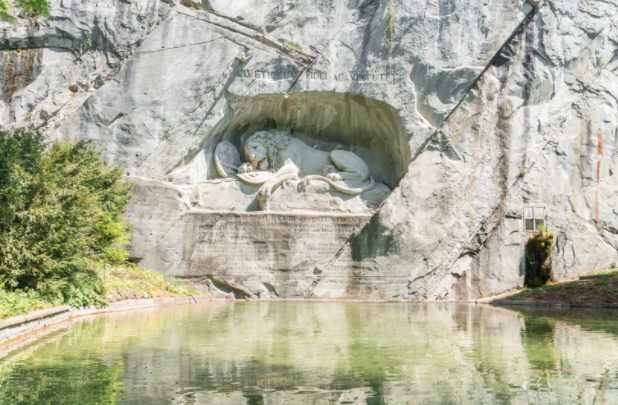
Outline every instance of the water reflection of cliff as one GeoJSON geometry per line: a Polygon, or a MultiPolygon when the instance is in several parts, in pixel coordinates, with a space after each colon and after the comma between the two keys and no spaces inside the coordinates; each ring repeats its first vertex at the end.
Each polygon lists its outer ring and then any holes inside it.
{"type": "Polygon", "coordinates": [[[0,360],[0,398],[14,398],[13,403],[81,403],[85,400],[102,403],[120,402],[145,404],[166,403],[244,404],[310,403],[386,404],[479,403],[517,404],[540,403],[618,403],[618,341],[615,321],[604,313],[523,311],[481,306],[446,304],[263,303],[223,303],[114,314],[75,321],[69,330],[36,342],[0,360]]]}

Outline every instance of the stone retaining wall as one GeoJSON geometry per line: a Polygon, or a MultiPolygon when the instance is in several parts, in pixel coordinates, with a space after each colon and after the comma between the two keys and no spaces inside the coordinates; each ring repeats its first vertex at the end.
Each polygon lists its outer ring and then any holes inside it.
{"type": "Polygon", "coordinates": [[[39,310],[26,315],[13,317],[7,319],[0,324],[0,345],[31,333],[70,319],[76,317],[101,313],[122,311],[135,309],[199,303],[210,301],[209,298],[202,296],[187,296],[185,297],[157,298],[149,299],[132,299],[115,302],[104,308],[97,308],[93,306],[76,309],[66,306],[61,306],[39,310]]]}

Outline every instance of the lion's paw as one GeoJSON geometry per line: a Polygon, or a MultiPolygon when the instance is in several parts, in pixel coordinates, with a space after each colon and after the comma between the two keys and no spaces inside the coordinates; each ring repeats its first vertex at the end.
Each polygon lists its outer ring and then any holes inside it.
{"type": "Polygon", "coordinates": [[[262,185],[258,191],[258,199],[263,200],[269,199],[271,197],[273,189],[273,184],[267,182],[262,185]]]}
{"type": "Polygon", "coordinates": [[[335,166],[331,165],[326,165],[323,170],[323,176],[326,176],[331,173],[335,173],[337,170],[337,168],[335,166]]]}
{"type": "Polygon", "coordinates": [[[332,181],[336,182],[337,181],[342,181],[342,178],[340,174],[338,173],[330,173],[325,176],[332,181]]]}
{"type": "Polygon", "coordinates": [[[303,178],[299,184],[299,190],[303,192],[305,192],[310,183],[311,179],[309,178],[303,178]]]}
{"type": "Polygon", "coordinates": [[[251,163],[246,162],[242,164],[238,170],[238,173],[242,174],[245,173],[253,172],[253,167],[251,164],[251,163]]]}

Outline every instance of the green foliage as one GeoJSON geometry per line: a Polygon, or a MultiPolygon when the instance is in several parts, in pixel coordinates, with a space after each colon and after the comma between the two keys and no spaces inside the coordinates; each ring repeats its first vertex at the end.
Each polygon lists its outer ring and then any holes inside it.
{"type": "Polygon", "coordinates": [[[614,275],[618,275],[618,268],[614,268],[609,270],[597,273],[592,274],[595,275],[607,275],[609,276],[614,275]]]}
{"type": "Polygon", "coordinates": [[[13,316],[24,315],[30,312],[52,306],[52,303],[42,300],[37,294],[32,291],[23,291],[9,292],[0,288],[0,319],[13,316]]]}
{"type": "Polygon", "coordinates": [[[99,308],[108,305],[108,301],[101,295],[104,289],[102,281],[93,273],[88,281],[76,282],[74,278],[71,283],[62,292],[62,297],[64,304],[77,308],[93,305],[99,308]]]}
{"type": "Polygon", "coordinates": [[[93,262],[123,262],[127,257],[120,245],[128,243],[129,226],[122,221],[122,214],[130,198],[129,192],[131,184],[120,181],[124,169],[111,166],[89,142],[62,141],[54,143],[47,149],[40,135],[19,130],[15,132],[0,132],[0,283],[8,289],[33,289],[54,300],[62,298],[66,302],[98,303],[89,299],[102,291],[103,286],[93,270],[93,262]]]}
{"type": "Polygon", "coordinates": [[[537,290],[535,289],[531,289],[527,287],[524,287],[521,292],[518,293],[507,298],[505,299],[512,300],[520,300],[528,298],[532,296],[537,290]]]}
{"type": "Polygon", "coordinates": [[[0,0],[0,20],[11,23],[15,23],[15,19],[10,13],[11,7],[9,2],[6,0],[0,0]]]}
{"type": "Polygon", "coordinates": [[[14,3],[17,8],[33,15],[40,15],[46,17],[50,17],[49,10],[49,5],[48,1],[44,0],[14,0],[14,3]]]}
{"type": "Polygon", "coordinates": [[[593,281],[593,284],[596,285],[603,285],[607,286],[611,285],[611,282],[609,277],[601,277],[603,278],[598,278],[593,281]]]}
{"type": "MultiPolygon", "coordinates": [[[[104,358],[94,355],[93,349],[105,346],[105,338],[93,338],[91,333],[82,332],[82,325],[75,325],[72,330],[77,330],[77,339],[80,343],[78,348],[71,344],[65,344],[71,348],[59,347],[57,340],[52,339],[45,342],[55,348],[54,353],[62,353],[58,356],[41,357],[36,349],[38,345],[31,345],[20,350],[19,354],[6,357],[0,366],[0,404],[88,404],[111,405],[122,402],[124,389],[122,379],[126,369],[121,355],[104,358]]],[[[95,333],[100,331],[94,328],[95,333]]]]}
{"type": "Polygon", "coordinates": [[[10,12],[12,5],[17,9],[28,13],[35,16],[40,15],[46,17],[50,17],[49,8],[49,2],[46,0],[0,0],[0,20],[6,22],[13,24],[16,24],[17,20],[10,12]]]}
{"type": "Polygon", "coordinates": [[[161,276],[125,263],[129,255],[122,247],[128,245],[130,225],[123,221],[122,215],[130,199],[129,191],[132,185],[122,181],[123,168],[113,166],[102,158],[102,153],[91,144],[83,141],[60,141],[46,145],[41,135],[23,130],[12,132],[0,132],[0,318],[21,314],[50,305],[66,304],[76,307],[95,305],[99,307],[108,304],[106,295],[119,296],[119,291],[145,293],[151,297],[197,294],[195,290],[161,276]]]}
{"type": "Polygon", "coordinates": [[[527,254],[526,257],[526,265],[527,269],[526,274],[525,284],[530,287],[539,287],[544,285],[551,280],[551,257],[554,241],[554,234],[548,233],[543,225],[540,225],[538,233],[528,240],[526,247],[527,254]]]}
{"type": "Polygon", "coordinates": [[[113,266],[109,265],[97,266],[93,272],[84,274],[88,279],[79,280],[79,277],[74,277],[71,282],[62,292],[59,296],[44,294],[31,290],[21,290],[7,291],[0,286],[0,320],[13,316],[24,315],[35,310],[62,304],[69,305],[76,308],[93,305],[99,307],[106,306],[108,302],[106,297],[111,295],[118,299],[122,298],[122,293],[127,294],[130,290],[141,297],[145,292],[150,297],[165,297],[195,295],[199,294],[195,289],[169,279],[165,276],[154,273],[146,269],[141,269],[134,265],[113,266]]]}
{"type": "Polygon", "coordinates": [[[113,295],[119,298],[119,292],[125,292],[132,291],[136,293],[147,293],[149,297],[160,297],[182,295],[189,295],[198,294],[197,291],[180,283],[173,281],[162,275],[154,273],[149,270],[141,269],[134,265],[122,266],[104,266],[97,269],[97,273],[104,283],[103,296],[113,295]]]}
{"type": "Polygon", "coordinates": [[[296,40],[295,42],[287,41],[287,45],[292,49],[299,51],[303,50],[302,49],[300,43],[299,44],[296,40]]]}

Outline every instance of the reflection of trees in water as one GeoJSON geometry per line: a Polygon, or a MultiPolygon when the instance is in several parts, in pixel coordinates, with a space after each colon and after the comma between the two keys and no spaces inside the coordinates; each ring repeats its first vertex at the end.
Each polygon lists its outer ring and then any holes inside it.
{"type": "MultiPolygon", "coordinates": [[[[255,404],[280,403],[283,399],[305,403],[348,402],[368,404],[410,403],[497,403],[508,404],[548,402],[547,394],[564,395],[571,399],[591,390],[583,375],[597,368],[590,365],[605,351],[595,342],[603,342],[610,350],[609,356],[618,363],[618,348],[615,336],[597,332],[594,336],[578,333],[578,324],[593,331],[598,326],[607,330],[609,319],[572,321],[545,314],[491,307],[447,304],[414,305],[408,304],[294,303],[222,303],[113,314],[73,323],[68,332],[24,350],[20,356],[0,365],[0,394],[18,404],[27,387],[34,388],[28,394],[29,403],[36,403],[55,388],[52,398],[84,399],[88,402],[112,403],[122,397],[126,402],[151,403],[170,398],[205,403],[255,404]],[[572,374],[558,374],[566,368],[577,370],[572,374]]],[[[607,381],[617,385],[618,379],[608,374],[607,381]]]]}
{"type": "Polygon", "coordinates": [[[528,378],[530,391],[534,391],[538,395],[531,398],[531,402],[544,402],[557,399],[587,403],[599,403],[603,404],[618,403],[618,370],[602,369],[600,360],[607,359],[616,365],[616,357],[606,357],[618,352],[618,324],[615,310],[595,309],[580,309],[566,310],[558,308],[518,308],[527,327],[522,332],[523,341],[531,371],[528,378]],[[590,357],[596,354],[597,361],[590,357]],[[564,383],[566,377],[570,382],[564,383]]]}
{"type": "Polygon", "coordinates": [[[116,404],[122,396],[122,383],[118,381],[122,376],[124,371],[122,360],[118,359],[111,366],[100,360],[91,359],[69,366],[51,366],[47,364],[39,364],[33,359],[28,359],[29,363],[27,367],[20,363],[14,363],[0,368],[0,396],[2,403],[11,404],[82,404],[87,403],[110,404],[116,404]]]}
{"type": "Polygon", "coordinates": [[[138,312],[110,314],[93,318],[79,318],[70,323],[70,328],[68,333],[64,327],[57,332],[53,326],[48,334],[44,335],[38,340],[7,353],[7,357],[0,358],[0,403],[5,404],[63,404],[67,403],[84,404],[89,403],[114,404],[123,399],[125,366],[123,357],[116,349],[120,348],[124,351],[139,344],[139,340],[155,334],[166,321],[148,310],[138,312]],[[124,336],[123,341],[119,340],[119,336],[124,336]]]}
{"type": "Polygon", "coordinates": [[[122,358],[118,357],[114,359],[102,359],[95,356],[78,356],[68,359],[61,359],[57,357],[36,356],[36,352],[30,351],[0,366],[0,403],[7,404],[83,404],[87,403],[110,404],[115,404],[122,398],[123,386],[120,380],[125,372],[122,358]]]}
{"type": "Polygon", "coordinates": [[[532,316],[524,312],[523,317],[525,324],[525,328],[522,332],[522,340],[528,362],[533,370],[542,371],[554,371],[558,369],[559,365],[556,354],[554,338],[555,338],[555,329],[556,319],[532,316]]]}
{"type": "Polygon", "coordinates": [[[534,317],[529,314],[523,313],[523,317],[525,324],[525,329],[521,330],[523,346],[530,370],[527,377],[529,391],[535,391],[534,399],[543,400],[555,400],[552,388],[551,380],[559,376],[560,365],[556,351],[554,339],[555,339],[555,319],[534,317]]]}
{"type": "Polygon", "coordinates": [[[593,332],[601,332],[618,337],[618,312],[616,309],[590,308],[565,309],[559,308],[539,308],[521,308],[516,311],[531,318],[545,318],[564,323],[566,325],[573,326],[593,332]]]}
{"type": "Polygon", "coordinates": [[[467,375],[467,381],[469,385],[466,400],[472,402],[489,400],[493,403],[505,404],[520,403],[516,398],[516,387],[524,366],[522,360],[522,343],[518,335],[523,325],[519,316],[506,309],[483,306],[462,306],[453,314],[461,328],[469,334],[469,343],[463,359],[470,368],[467,375]],[[478,381],[476,388],[474,382],[478,381]]]}

